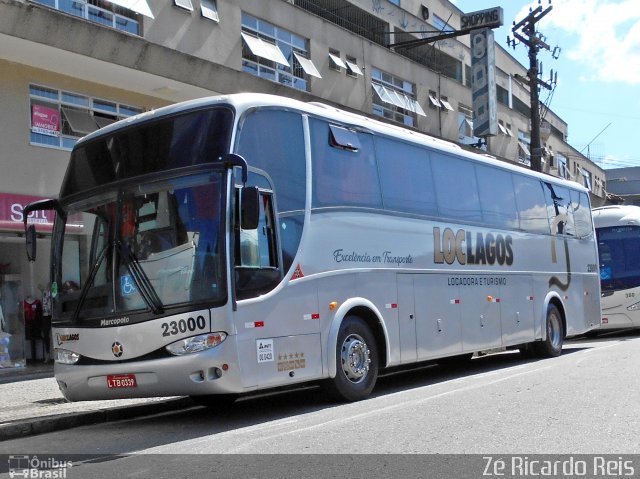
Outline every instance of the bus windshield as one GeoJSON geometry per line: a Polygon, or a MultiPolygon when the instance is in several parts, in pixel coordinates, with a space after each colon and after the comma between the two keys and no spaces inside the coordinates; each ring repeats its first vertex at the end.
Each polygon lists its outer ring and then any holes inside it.
{"type": "Polygon", "coordinates": [[[57,318],[64,321],[106,317],[139,311],[151,311],[157,314],[168,308],[187,303],[222,302],[226,296],[222,243],[221,212],[223,208],[223,171],[209,171],[125,187],[94,196],[89,200],[75,202],[66,209],[66,219],[62,241],[57,243],[59,262],[58,269],[55,273],[57,291],[53,299],[57,318]]]}
{"type": "Polygon", "coordinates": [[[615,291],[633,288],[640,286],[640,226],[620,226],[614,227],[597,228],[597,234],[600,263],[600,273],[602,292],[615,291]]]}

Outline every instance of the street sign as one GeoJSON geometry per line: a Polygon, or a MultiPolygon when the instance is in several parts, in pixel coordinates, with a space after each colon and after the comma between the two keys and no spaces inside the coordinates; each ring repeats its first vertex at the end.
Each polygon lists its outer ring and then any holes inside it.
{"type": "Polygon", "coordinates": [[[475,28],[473,29],[490,28],[496,28],[503,25],[503,11],[502,7],[494,7],[489,9],[463,14],[461,17],[461,23],[460,30],[475,28]]]}

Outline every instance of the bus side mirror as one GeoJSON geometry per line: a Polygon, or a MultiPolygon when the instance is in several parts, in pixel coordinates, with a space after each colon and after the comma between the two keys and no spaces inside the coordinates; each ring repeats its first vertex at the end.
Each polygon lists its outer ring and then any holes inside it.
{"type": "Polygon", "coordinates": [[[257,187],[244,187],[241,191],[241,228],[245,230],[252,230],[257,229],[259,220],[260,209],[259,204],[259,191],[257,187]]]}
{"type": "Polygon", "coordinates": [[[36,230],[34,224],[28,226],[25,233],[26,237],[26,250],[28,259],[30,262],[34,262],[36,258],[36,230]]]}

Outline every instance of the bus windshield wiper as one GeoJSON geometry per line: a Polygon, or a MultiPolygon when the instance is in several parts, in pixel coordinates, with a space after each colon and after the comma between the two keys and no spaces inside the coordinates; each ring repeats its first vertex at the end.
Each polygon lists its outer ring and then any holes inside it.
{"type": "Polygon", "coordinates": [[[107,243],[101,250],[98,255],[95,262],[91,268],[88,277],[81,290],[80,296],[73,315],[72,320],[73,323],[77,323],[81,309],[85,301],[92,284],[93,284],[96,275],[106,255],[109,244],[107,243]]]}
{"type": "Polygon", "coordinates": [[[120,242],[121,257],[124,259],[127,268],[135,282],[145,303],[146,303],[155,315],[160,314],[164,312],[164,306],[161,300],[147,275],[127,243],[120,242]]]}

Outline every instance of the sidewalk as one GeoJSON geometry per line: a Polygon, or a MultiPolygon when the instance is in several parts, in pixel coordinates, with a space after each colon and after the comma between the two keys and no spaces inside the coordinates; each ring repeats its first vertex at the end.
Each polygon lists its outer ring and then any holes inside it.
{"type": "Polygon", "coordinates": [[[53,364],[36,363],[22,368],[0,369],[0,441],[19,438],[31,435],[61,430],[88,424],[127,419],[190,407],[194,403],[188,398],[153,398],[99,401],[67,402],[60,392],[53,376],[53,364]]]}

